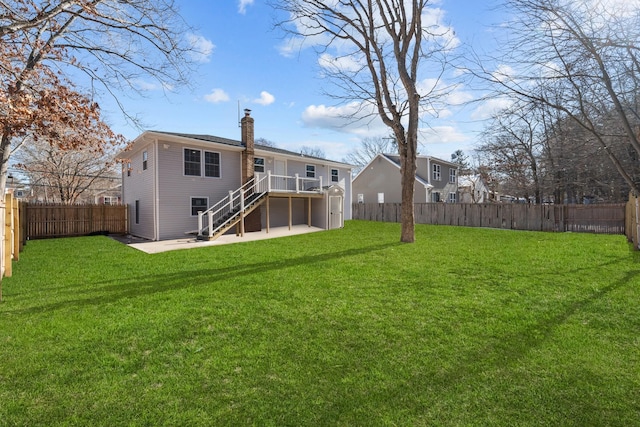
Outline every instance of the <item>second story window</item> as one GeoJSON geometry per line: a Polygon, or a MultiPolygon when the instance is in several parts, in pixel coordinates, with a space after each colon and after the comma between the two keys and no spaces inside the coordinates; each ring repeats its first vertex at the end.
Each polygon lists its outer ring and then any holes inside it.
{"type": "Polygon", "coordinates": [[[449,176],[449,182],[452,183],[456,183],[457,179],[456,181],[457,170],[455,169],[450,169],[449,176]]]}
{"type": "Polygon", "coordinates": [[[339,173],[338,169],[331,169],[331,182],[338,182],[339,180],[339,173]]]}
{"type": "Polygon", "coordinates": [[[254,157],[254,172],[263,173],[265,172],[265,159],[263,158],[258,157],[254,157]]]}
{"type": "Polygon", "coordinates": [[[432,167],[433,174],[432,176],[434,181],[440,181],[441,179],[441,166],[438,164],[433,164],[432,167]]]}
{"type": "Polygon", "coordinates": [[[306,165],[306,177],[309,178],[315,178],[315,165],[308,165],[310,164],[306,165]]]}
{"type": "Polygon", "coordinates": [[[191,176],[200,176],[201,165],[200,152],[199,150],[190,149],[184,148],[184,175],[191,176]]]}
{"type": "Polygon", "coordinates": [[[205,177],[214,177],[218,178],[221,176],[220,171],[220,154],[216,152],[210,152],[204,151],[205,161],[205,177]]]}
{"type": "Polygon", "coordinates": [[[131,162],[127,162],[126,166],[126,170],[128,178],[130,175],[131,177],[131,162]]]}
{"type": "Polygon", "coordinates": [[[146,151],[145,150],[142,154],[142,169],[145,170],[147,169],[148,165],[148,152],[146,151]]]}

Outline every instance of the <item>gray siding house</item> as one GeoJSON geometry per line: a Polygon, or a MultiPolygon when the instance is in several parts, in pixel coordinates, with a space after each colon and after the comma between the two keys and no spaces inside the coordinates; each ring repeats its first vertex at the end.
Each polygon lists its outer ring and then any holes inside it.
{"type": "MultiPolygon", "coordinates": [[[[399,155],[389,154],[378,154],[354,177],[352,187],[352,203],[401,203],[401,186],[400,163],[399,155]]],[[[418,156],[416,160],[417,171],[414,192],[414,203],[442,202],[453,203],[458,202],[457,165],[434,157],[426,156],[418,156]]]]}
{"type": "Polygon", "coordinates": [[[243,233],[271,227],[304,224],[325,229],[341,227],[345,219],[351,219],[351,165],[303,155],[290,151],[254,144],[253,120],[246,109],[241,123],[242,141],[212,136],[153,131],[146,131],[134,140],[130,148],[117,156],[123,165],[122,178],[123,203],[129,206],[129,230],[132,235],[153,240],[180,239],[189,233],[214,238],[219,234],[235,230],[243,233]]]}

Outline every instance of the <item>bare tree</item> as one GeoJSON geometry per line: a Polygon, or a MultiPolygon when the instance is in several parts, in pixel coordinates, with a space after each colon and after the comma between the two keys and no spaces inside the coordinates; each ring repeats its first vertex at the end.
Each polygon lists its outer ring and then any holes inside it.
{"type": "Polygon", "coordinates": [[[380,154],[397,152],[394,138],[378,136],[379,137],[366,137],[361,140],[358,147],[350,151],[343,160],[345,162],[355,166],[354,171],[356,174],[376,156],[380,154]]]}
{"type": "Polygon", "coordinates": [[[19,162],[15,165],[27,176],[36,198],[49,202],[75,204],[82,201],[91,201],[96,193],[112,188],[120,177],[116,172],[117,167],[112,160],[113,156],[112,150],[103,151],[97,149],[93,146],[86,146],[76,149],[61,149],[55,144],[41,139],[26,146],[16,154],[15,159],[19,162]]]}
{"type": "Polygon", "coordinates": [[[307,156],[321,158],[323,159],[327,157],[325,153],[321,148],[317,147],[306,146],[302,146],[300,149],[300,154],[307,156]]]}
{"type": "Polygon", "coordinates": [[[484,153],[489,162],[504,178],[503,188],[510,190],[527,199],[532,196],[537,204],[542,202],[542,171],[539,164],[541,160],[543,133],[539,115],[534,103],[528,103],[523,106],[517,104],[495,114],[490,123],[482,134],[483,141],[477,150],[484,153]]]}
{"type": "Polygon", "coordinates": [[[599,154],[607,157],[635,195],[640,192],[640,178],[628,167],[634,163],[624,160],[629,156],[637,158],[640,153],[640,145],[637,126],[639,114],[637,106],[640,83],[640,13],[636,2],[604,2],[592,0],[504,0],[514,19],[508,26],[511,41],[502,44],[508,55],[501,58],[483,58],[484,65],[481,77],[495,84],[500,94],[535,102],[553,109],[585,130],[600,146],[599,154]],[[601,124],[606,120],[614,120],[622,133],[613,138],[601,124]],[[613,139],[622,140],[628,149],[615,151],[611,143],[613,139]],[[498,66],[493,69],[487,69],[488,62],[498,66]]]}
{"type": "MultiPolygon", "coordinates": [[[[185,73],[193,62],[194,50],[186,36],[188,29],[177,13],[172,0],[63,0],[42,2],[34,0],[3,0],[0,15],[0,108],[2,112],[0,118],[0,191],[4,191],[10,155],[21,142],[34,140],[43,136],[50,141],[56,141],[55,133],[50,132],[52,122],[80,129],[83,122],[100,120],[99,108],[93,99],[94,91],[105,91],[117,99],[118,90],[125,90],[129,93],[139,91],[140,79],[151,79],[164,88],[186,83],[185,73]],[[84,95],[79,93],[78,85],[85,85],[84,95]]],[[[77,139],[76,144],[82,144],[84,139],[77,139]]]]}
{"type": "Polygon", "coordinates": [[[428,18],[430,0],[366,0],[346,1],[324,0],[271,0],[276,9],[287,13],[287,19],[279,25],[293,36],[319,46],[320,62],[326,75],[337,89],[330,94],[338,99],[356,102],[357,110],[352,119],[379,117],[390,129],[396,141],[401,165],[402,208],[401,215],[401,242],[415,242],[413,201],[419,126],[422,112],[437,110],[434,104],[450,89],[441,80],[446,65],[445,56],[452,47],[455,38],[449,28],[428,18]],[[430,83],[422,85],[427,67],[432,74],[430,83]]]}

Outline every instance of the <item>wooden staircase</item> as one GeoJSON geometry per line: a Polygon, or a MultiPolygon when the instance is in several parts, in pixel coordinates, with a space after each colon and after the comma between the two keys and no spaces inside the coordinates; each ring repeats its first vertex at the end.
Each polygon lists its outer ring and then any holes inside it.
{"type": "Polygon", "coordinates": [[[210,208],[203,212],[198,212],[198,221],[197,240],[214,240],[221,235],[240,222],[248,215],[260,206],[266,199],[267,192],[258,190],[262,186],[260,181],[256,182],[254,177],[236,191],[230,191],[228,196],[221,200],[210,208]]]}

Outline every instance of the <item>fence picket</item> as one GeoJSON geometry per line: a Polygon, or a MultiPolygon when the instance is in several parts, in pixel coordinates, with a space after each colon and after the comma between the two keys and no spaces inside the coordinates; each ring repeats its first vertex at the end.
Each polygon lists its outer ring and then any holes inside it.
{"type": "MultiPolygon", "coordinates": [[[[453,225],[538,231],[568,231],[607,234],[625,234],[625,218],[630,216],[632,208],[623,204],[589,205],[551,205],[505,204],[422,203],[414,205],[416,224],[453,225]]],[[[401,222],[401,204],[397,203],[371,204],[353,203],[353,219],[360,219],[387,222],[401,222]]]]}

